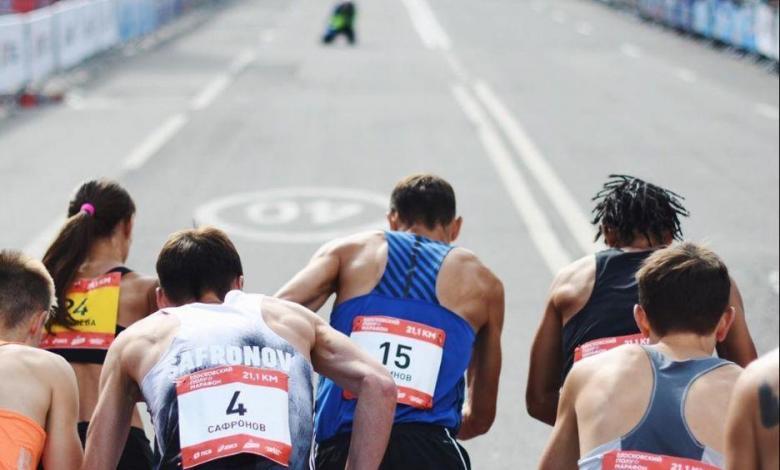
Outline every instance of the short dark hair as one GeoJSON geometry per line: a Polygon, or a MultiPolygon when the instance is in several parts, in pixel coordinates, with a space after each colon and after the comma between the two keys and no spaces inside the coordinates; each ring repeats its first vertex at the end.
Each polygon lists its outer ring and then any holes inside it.
{"type": "Polygon", "coordinates": [[[171,235],[163,247],[158,257],[156,268],[161,287],[169,300],[179,305],[197,301],[208,292],[214,292],[222,301],[230,290],[233,282],[243,274],[241,259],[233,243],[225,233],[212,227],[184,230],[171,235]]]}
{"type": "Polygon", "coordinates": [[[593,224],[598,226],[597,241],[603,234],[602,226],[607,226],[615,230],[619,240],[626,244],[633,242],[637,234],[643,235],[649,240],[662,241],[668,233],[676,240],[682,240],[683,235],[680,218],[690,216],[689,211],[682,205],[683,197],[669,190],[632,176],[622,175],[610,175],[610,179],[592,200],[597,202],[593,212],[593,224]]]}
{"type": "Polygon", "coordinates": [[[422,223],[429,229],[433,229],[437,226],[451,224],[456,217],[456,197],[453,187],[445,180],[437,176],[426,174],[408,176],[397,184],[392,194],[390,210],[398,215],[401,222],[411,225],[422,223]]]}
{"type": "Polygon", "coordinates": [[[644,263],[637,274],[639,289],[639,301],[646,313],[652,329],[658,334],[662,336],[672,333],[695,333],[703,336],[711,334],[717,326],[729,304],[731,289],[731,281],[728,269],[724,263],[713,251],[693,243],[685,243],[656,251],[644,263]]]}
{"type": "Polygon", "coordinates": [[[36,314],[46,311],[51,312],[56,305],[56,299],[54,283],[47,270],[41,262],[15,251],[3,250],[0,254],[0,323],[7,329],[13,329],[19,326],[36,314]]]}

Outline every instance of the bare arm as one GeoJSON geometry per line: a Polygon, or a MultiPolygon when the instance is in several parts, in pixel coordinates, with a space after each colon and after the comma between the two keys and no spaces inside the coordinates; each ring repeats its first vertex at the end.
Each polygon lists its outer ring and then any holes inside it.
{"type": "Polygon", "coordinates": [[[531,351],[526,400],[527,409],[530,416],[549,425],[554,425],[556,419],[563,367],[562,338],[562,320],[554,301],[554,294],[551,294],[540,325],[535,337],[531,351]]]}
{"type": "Polygon", "coordinates": [[[340,262],[335,243],[330,243],[321,248],[306,267],[296,275],[274,296],[278,298],[302,305],[313,311],[318,311],[327,301],[330,296],[335,292],[340,270],[340,262]]]}
{"type": "Polygon", "coordinates": [[[397,394],[394,382],[384,367],[352,343],[349,338],[332,328],[328,324],[313,313],[308,312],[315,327],[315,343],[312,349],[312,362],[317,372],[331,379],[342,388],[349,391],[358,397],[349,456],[346,470],[377,470],[384,456],[394,419],[397,394]]]}
{"type": "Polygon", "coordinates": [[[467,400],[464,408],[462,425],[458,438],[462,440],[467,440],[487,433],[495,420],[502,360],[501,337],[504,323],[505,307],[504,287],[497,279],[488,305],[489,311],[488,321],[478,334],[472,359],[467,372],[468,392],[467,400]]]}
{"type": "Polygon", "coordinates": [[[758,390],[748,372],[743,373],[735,387],[734,395],[731,400],[728,414],[726,434],[726,470],[759,469],[758,440],[756,433],[756,419],[758,412],[757,400],[758,390]]]}
{"type": "Polygon", "coordinates": [[[83,458],[81,442],[77,432],[77,425],[79,409],[78,387],[75,374],[70,365],[61,358],[57,357],[49,373],[53,386],[51,407],[48,415],[46,428],[47,438],[42,459],[43,467],[48,470],[76,470],[81,467],[83,458]]]}
{"type": "Polygon", "coordinates": [[[580,455],[578,426],[575,406],[577,395],[577,383],[576,370],[573,370],[566,382],[561,393],[560,402],[554,429],[549,442],[543,454],[539,470],[577,470],[580,455]]]}
{"type": "Polygon", "coordinates": [[[89,427],[87,440],[84,470],[103,470],[116,469],[129,433],[135,403],[140,400],[140,395],[135,384],[123,368],[122,357],[130,336],[126,333],[118,337],[110,348],[101,374],[99,399],[89,427]]]}
{"type": "Polygon", "coordinates": [[[736,317],[733,325],[725,341],[718,345],[718,355],[723,358],[731,361],[744,368],[754,361],[757,357],[757,352],[752,338],[747,325],[743,299],[736,283],[732,280],[732,289],[730,301],[730,305],[734,307],[736,311],[736,317]]]}

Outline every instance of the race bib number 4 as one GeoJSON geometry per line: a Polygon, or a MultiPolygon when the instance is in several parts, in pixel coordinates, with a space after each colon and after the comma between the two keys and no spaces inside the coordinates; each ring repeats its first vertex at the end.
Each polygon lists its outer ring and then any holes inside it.
{"type": "Polygon", "coordinates": [[[188,469],[205,463],[239,454],[252,454],[264,457],[283,466],[288,466],[292,449],[289,423],[288,376],[279,371],[240,366],[224,366],[194,373],[179,379],[176,385],[178,403],[181,452],[183,468],[188,469]]]}
{"type": "Polygon", "coordinates": [[[77,281],[66,295],[66,307],[70,315],[75,321],[75,325],[70,329],[55,324],[51,330],[51,334],[46,334],[42,340],[41,347],[45,349],[82,349],[107,350],[115,338],[118,316],[121,273],[112,273],[93,279],[77,281]]]}
{"type": "MultiPolygon", "coordinates": [[[[351,338],[355,343],[385,365],[394,379],[398,389],[398,403],[420,409],[431,409],[442,361],[446,334],[442,330],[418,323],[383,316],[360,316],[354,320],[351,338]]],[[[346,398],[354,398],[347,393],[346,398]]]]}
{"type": "Polygon", "coordinates": [[[605,455],[603,460],[602,469],[605,470],[720,470],[719,468],[708,464],[693,460],[628,451],[617,451],[605,455]]]}
{"type": "Polygon", "coordinates": [[[650,339],[640,334],[627,336],[607,338],[600,339],[589,342],[575,349],[575,363],[586,358],[598,355],[624,345],[650,345],[650,339]]]}

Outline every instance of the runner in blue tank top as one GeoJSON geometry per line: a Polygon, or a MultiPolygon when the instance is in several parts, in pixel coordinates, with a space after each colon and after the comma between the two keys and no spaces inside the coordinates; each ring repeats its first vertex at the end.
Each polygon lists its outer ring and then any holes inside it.
{"type": "Polygon", "coordinates": [[[741,368],[730,362],[713,356],[717,344],[726,338],[735,318],[735,311],[729,304],[731,283],[727,267],[711,250],[690,243],[659,250],[650,256],[638,273],[639,301],[635,314],[640,331],[651,339],[655,346],[625,345],[599,355],[582,360],[574,366],[564,385],[556,424],[539,470],[555,470],[577,468],[581,470],[615,470],[619,468],[687,469],[714,470],[724,468],[725,428],[724,412],[727,408],[741,368]]]}
{"type": "Polygon", "coordinates": [[[360,430],[346,470],[375,470],[382,460],[392,427],[396,389],[386,369],[311,311],[293,303],[241,292],[244,270],[234,246],[225,234],[213,228],[182,231],[169,238],[158,259],[157,268],[161,286],[156,299],[162,310],[132,325],[111,345],[104,367],[98,404],[89,429],[84,468],[100,470],[115,469],[135,402],[143,399],[149,407],[156,433],[155,469],[311,470],[312,466],[313,420],[312,370],[348,389],[359,397],[355,425],[360,430]]]}
{"type": "MultiPolygon", "coordinates": [[[[500,343],[504,312],[503,285],[471,252],[451,245],[459,235],[462,221],[457,215],[454,190],[445,180],[429,175],[416,175],[401,181],[393,191],[389,221],[391,231],[366,233],[335,241],[323,247],[307,267],[277,295],[318,311],[333,293],[338,297],[331,317],[331,324],[384,364],[395,379],[398,395],[394,430],[381,469],[434,469],[441,470],[470,468],[469,457],[456,439],[469,439],[488,432],[495,417],[501,358],[500,343]]],[[[350,394],[331,381],[321,380],[317,396],[316,429],[318,470],[343,470],[354,430],[355,403],[350,394]]]]}
{"type": "MultiPolygon", "coordinates": [[[[682,239],[681,217],[688,216],[681,197],[670,191],[634,177],[613,175],[595,198],[594,223],[598,228],[596,239],[602,238],[609,249],[583,258],[562,269],[553,280],[545,311],[532,348],[526,397],[528,411],[533,418],[554,425],[560,390],[566,376],[576,360],[611,348],[622,343],[640,343],[647,340],[642,338],[633,317],[633,309],[639,297],[635,275],[645,259],[658,249],[682,239]]],[[[737,311],[736,321],[727,339],[717,347],[719,356],[746,367],[757,355],[747,327],[742,299],[736,284],[732,282],[731,304],[737,311]]]]}

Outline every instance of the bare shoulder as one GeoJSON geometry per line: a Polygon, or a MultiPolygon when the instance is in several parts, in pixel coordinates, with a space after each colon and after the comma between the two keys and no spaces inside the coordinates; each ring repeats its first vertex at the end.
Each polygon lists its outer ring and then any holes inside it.
{"type": "Polygon", "coordinates": [[[593,254],[580,259],[561,269],[556,275],[552,284],[552,294],[561,300],[568,298],[581,296],[583,290],[592,290],[596,275],[596,258],[593,254]]]}
{"type": "Polygon", "coordinates": [[[452,273],[456,273],[459,277],[468,279],[482,290],[491,293],[503,293],[503,283],[493,271],[485,265],[475,253],[465,248],[458,247],[452,250],[445,260],[442,270],[443,276],[452,273]]]}
{"type": "Polygon", "coordinates": [[[748,366],[744,371],[739,381],[746,385],[755,388],[766,385],[768,385],[776,390],[780,387],[780,350],[777,349],[761,357],[748,366]]]}
{"type": "Polygon", "coordinates": [[[134,291],[147,292],[158,287],[159,283],[157,278],[153,276],[149,276],[135,272],[130,272],[122,280],[124,286],[134,291]]]}
{"type": "Polygon", "coordinates": [[[380,231],[371,231],[357,234],[332,240],[321,247],[318,253],[320,255],[334,254],[343,255],[350,255],[369,248],[378,247],[384,244],[386,240],[384,232],[380,231]]]}
{"type": "Polygon", "coordinates": [[[43,378],[47,378],[53,383],[66,377],[75,379],[75,374],[69,363],[62,357],[56,354],[40,349],[32,347],[19,345],[14,345],[13,347],[19,363],[24,365],[29,371],[37,377],[43,378]]]}
{"type": "Polygon", "coordinates": [[[262,307],[264,321],[275,331],[285,338],[289,340],[288,335],[292,334],[297,337],[313,342],[316,328],[319,323],[325,323],[317,315],[306,308],[298,304],[284,300],[272,297],[264,297],[262,307]]]}

